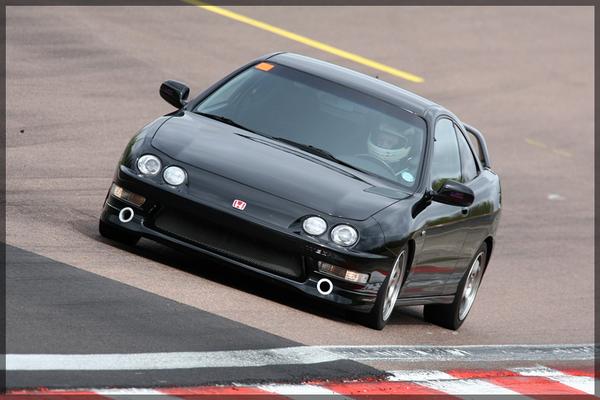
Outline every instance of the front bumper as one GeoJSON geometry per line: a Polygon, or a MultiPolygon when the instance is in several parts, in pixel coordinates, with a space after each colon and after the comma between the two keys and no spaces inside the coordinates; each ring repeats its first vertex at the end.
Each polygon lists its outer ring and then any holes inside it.
{"type": "Polygon", "coordinates": [[[141,236],[174,247],[204,254],[296,289],[306,294],[356,311],[367,312],[372,308],[378,291],[395,259],[395,255],[385,249],[378,253],[366,252],[326,245],[309,240],[292,227],[278,226],[234,209],[229,210],[216,203],[211,204],[211,196],[206,196],[200,201],[197,196],[191,196],[139,176],[126,167],[120,165],[113,182],[125,189],[143,196],[148,200],[139,208],[110,195],[106,199],[101,217],[102,221],[141,236]],[[177,229],[177,219],[167,230],[162,222],[167,214],[175,213],[184,216],[198,226],[214,226],[225,234],[233,233],[238,243],[246,237],[250,241],[258,240],[267,255],[256,257],[241,256],[229,248],[233,243],[229,235],[217,244],[182,233],[183,225],[192,223],[181,222],[182,229],[177,229]],[[368,282],[364,284],[350,282],[320,272],[316,269],[318,260],[370,274],[368,282]],[[274,251],[273,260],[294,258],[299,261],[293,272],[279,269],[267,260],[269,251],[274,251]],[[321,295],[317,289],[317,282],[325,277],[333,281],[333,291],[327,295],[321,295]],[[131,221],[123,224],[118,217],[119,211],[125,207],[132,207],[136,213],[131,221]]]}

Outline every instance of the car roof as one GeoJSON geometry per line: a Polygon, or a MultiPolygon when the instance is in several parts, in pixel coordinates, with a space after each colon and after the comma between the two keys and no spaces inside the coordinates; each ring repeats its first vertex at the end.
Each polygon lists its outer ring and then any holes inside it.
{"type": "Polygon", "coordinates": [[[292,68],[326,79],[381,99],[418,115],[423,116],[428,109],[434,107],[440,107],[439,105],[416,94],[376,78],[330,63],[298,54],[285,52],[272,55],[267,59],[280,64],[292,68]]]}

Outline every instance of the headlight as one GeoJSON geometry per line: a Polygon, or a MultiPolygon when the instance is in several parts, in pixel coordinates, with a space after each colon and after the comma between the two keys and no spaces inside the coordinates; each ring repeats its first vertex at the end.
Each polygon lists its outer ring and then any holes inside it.
{"type": "Polygon", "coordinates": [[[357,242],[358,238],[358,234],[355,228],[348,225],[342,225],[338,225],[332,229],[331,234],[331,239],[337,244],[343,246],[352,246],[357,242]]]}
{"type": "Polygon", "coordinates": [[[137,166],[139,170],[143,175],[150,176],[154,176],[158,174],[161,168],[161,162],[159,158],[153,155],[148,154],[144,155],[138,159],[137,166]]]}
{"type": "Polygon", "coordinates": [[[307,233],[311,235],[317,236],[322,234],[326,232],[327,228],[327,224],[324,219],[316,216],[311,216],[313,217],[306,218],[302,224],[303,230],[307,233]]]}
{"type": "Polygon", "coordinates": [[[186,180],[187,173],[181,168],[176,166],[170,166],[165,169],[163,173],[163,177],[166,182],[171,185],[176,186],[183,184],[186,180]]]}

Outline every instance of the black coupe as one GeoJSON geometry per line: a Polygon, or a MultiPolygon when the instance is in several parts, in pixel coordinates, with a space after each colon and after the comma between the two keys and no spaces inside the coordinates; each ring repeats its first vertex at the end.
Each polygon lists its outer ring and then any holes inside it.
{"type": "Polygon", "coordinates": [[[455,330],[463,323],[472,306],[491,255],[501,207],[501,192],[498,176],[491,169],[484,136],[440,105],[380,80],[331,64],[292,53],[277,53],[261,57],[235,71],[188,102],[189,87],[177,81],[166,81],[160,88],[160,96],[179,110],[150,122],[128,143],[119,163],[100,218],[99,233],[108,238],[134,245],[141,236],[183,249],[199,252],[286,284],[305,293],[354,310],[373,328],[383,329],[396,305],[424,305],[425,320],[455,330]]]}

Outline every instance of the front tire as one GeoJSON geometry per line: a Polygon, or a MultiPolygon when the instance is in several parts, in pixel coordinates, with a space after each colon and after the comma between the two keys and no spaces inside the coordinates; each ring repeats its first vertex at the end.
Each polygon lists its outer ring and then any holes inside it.
{"type": "Polygon", "coordinates": [[[425,321],[429,322],[448,329],[456,330],[462,325],[469,313],[477,295],[485,269],[487,261],[487,244],[483,243],[476,253],[460,283],[456,294],[454,300],[451,304],[429,304],[424,306],[424,317],[425,321]]]}
{"type": "Polygon", "coordinates": [[[408,256],[408,252],[405,246],[401,251],[395,262],[391,272],[383,283],[378,293],[375,304],[370,312],[366,317],[366,325],[377,330],[382,330],[386,325],[394,309],[406,272],[408,256]]]}
{"type": "Polygon", "coordinates": [[[135,245],[139,241],[140,237],[139,235],[132,234],[124,230],[109,224],[99,219],[99,230],[100,234],[104,237],[124,244],[131,245],[135,245]]]}

